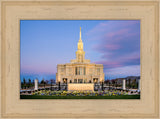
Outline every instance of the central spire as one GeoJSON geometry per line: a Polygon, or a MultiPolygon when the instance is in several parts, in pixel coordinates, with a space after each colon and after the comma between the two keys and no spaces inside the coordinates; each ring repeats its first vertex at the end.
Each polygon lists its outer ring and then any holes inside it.
{"type": "Polygon", "coordinates": [[[78,50],[82,50],[83,52],[83,43],[81,37],[81,26],[80,29],[80,36],[78,44],[78,50]]]}
{"type": "Polygon", "coordinates": [[[80,39],[78,40],[81,40],[81,26],[80,29],[80,39]]]}
{"type": "Polygon", "coordinates": [[[83,50],[83,43],[81,37],[81,26],[80,28],[80,37],[78,43],[78,49],[76,53],[76,57],[78,61],[79,62],[83,62],[85,53],[83,50]]]}
{"type": "Polygon", "coordinates": [[[90,60],[85,59],[85,53],[83,49],[83,44],[82,40],[81,36],[82,38],[81,33],[81,28],[80,26],[79,39],[79,40],[77,44],[76,58],[77,59],[71,60],[71,63],[90,63],[90,60]]]}

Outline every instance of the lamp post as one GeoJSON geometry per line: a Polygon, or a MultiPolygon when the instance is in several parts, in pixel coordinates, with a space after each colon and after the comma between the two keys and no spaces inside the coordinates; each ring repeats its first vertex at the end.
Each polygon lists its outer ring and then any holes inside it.
{"type": "Polygon", "coordinates": [[[60,85],[60,80],[58,83],[58,90],[61,90],[60,85]]]}
{"type": "Polygon", "coordinates": [[[66,89],[67,91],[68,82],[67,78],[66,81],[66,89]]]}
{"type": "Polygon", "coordinates": [[[102,80],[102,92],[104,89],[103,88],[103,84],[104,84],[102,80]]]}

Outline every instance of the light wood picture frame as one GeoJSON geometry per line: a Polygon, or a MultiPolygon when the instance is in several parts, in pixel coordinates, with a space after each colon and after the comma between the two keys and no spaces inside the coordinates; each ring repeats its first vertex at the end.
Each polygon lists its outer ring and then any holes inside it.
{"type": "Polygon", "coordinates": [[[159,98],[159,31],[159,10],[160,0],[135,1],[137,0],[113,1],[106,0],[100,1],[96,0],[92,1],[77,1],[71,0],[59,1],[51,0],[47,1],[43,0],[38,1],[34,0],[0,0],[1,10],[1,74],[0,72],[1,77],[0,81],[1,85],[0,99],[1,107],[1,119],[10,118],[131,118],[138,118],[159,119],[159,105],[160,107],[159,98]],[[74,99],[70,100],[64,99],[51,100],[47,99],[43,100],[32,99],[28,100],[20,100],[19,93],[20,85],[20,20],[32,20],[78,20],[141,20],[141,36],[140,40],[141,52],[141,99],[133,100],[117,99],[119,100],[100,100],[96,99],[92,100],[86,100],[74,99]]]}

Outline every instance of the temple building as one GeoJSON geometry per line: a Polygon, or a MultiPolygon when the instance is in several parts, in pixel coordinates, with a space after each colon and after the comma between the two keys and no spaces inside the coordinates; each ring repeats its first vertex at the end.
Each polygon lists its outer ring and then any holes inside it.
{"type": "Polygon", "coordinates": [[[97,83],[104,82],[104,75],[103,68],[103,64],[100,64],[90,63],[90,60],[86,59],[85,58],[85,53],[83,49],[83,43],[81,37],[81,27],[80,29],[80,37],[78,43],[78,47],[76,53],[76,59],[71,60],[70,63],[63,64],[59,64],[57,65],[56,82],[65,83],[97,83]]]}

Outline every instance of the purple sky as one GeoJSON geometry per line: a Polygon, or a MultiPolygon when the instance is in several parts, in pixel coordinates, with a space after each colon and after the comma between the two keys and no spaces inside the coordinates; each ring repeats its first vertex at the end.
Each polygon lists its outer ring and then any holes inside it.
{"type": "Polygon", "coordinates": [[[21,23],[21,78],[26,76],[30,76],[34,75],[42,77],[43,76],[51,75],[50,78],[55,78],[56,68],[57,64],[69,63],[71,59],[75,59],[75,53],[77,49],[77,43],[79,39],[79,27],[82,26],[82,40],[84,44],[84,50],[86,53],[85,58],[91,60],[91,63],[98,63],[104,65],[104,72],[107,78],[114,78],[130,76],[140,76],[140,20],[22,20],[21,23]]]}
{"type": "Polygon", "coordinates": [[[104,22],[103,22],[97,25],[91,30],[88,33],[89,37],[90,36],[89,40],[92,40],[97,41],[97,44],[93,45],[93,49],[98,53],[100,54],[100,58],[98,62],[97,60],[95,63],[99,63],[104,65],[105,73],[112,76],[119,77],[129,75],[140,75],[140,22],[138,21],[128,21],[130,22],[124,21],[110,21],[106,23],[104,22]],[[97,35],[92,35],[95,34],[97,35]]]}

